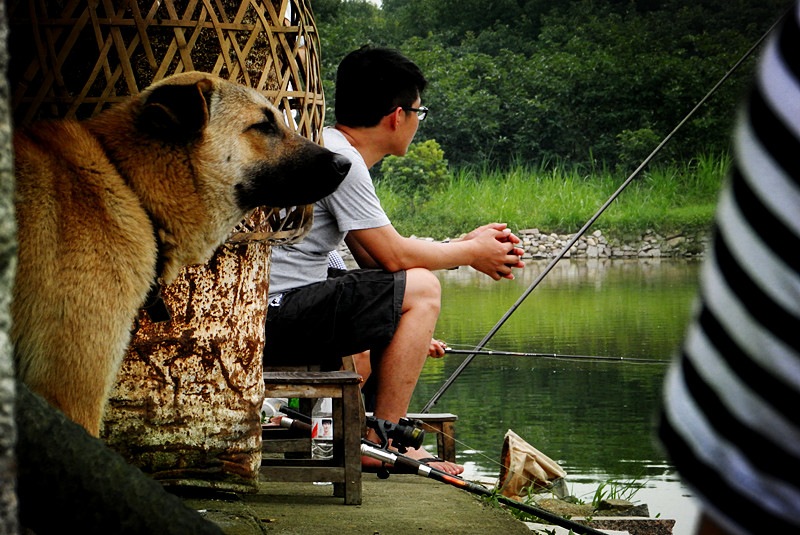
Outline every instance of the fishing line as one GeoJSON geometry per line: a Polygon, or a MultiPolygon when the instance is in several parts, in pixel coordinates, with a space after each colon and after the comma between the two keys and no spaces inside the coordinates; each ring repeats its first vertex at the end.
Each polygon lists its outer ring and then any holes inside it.
{"type": "Polygon", "coordinates": [[[780,22],[784,18],[785,12],[726,73],[662,141],[658,145],[599,209],[568,242],[557,255],[539,275],[520,297],[470,353],[422,409],[421,413],[428,413],[457,378],[485,345],[489,341],[529,295],[586,231],[634,179],[655,156],[674,136],[677,132],[694,114],[717,90],[753,53],[780,22]]]}
{"type": "MultiPolygon", "coordinates": [[[[446,437],[451,439],[460,445],[465,447],[467,451],[471,451],[478,456],[483,458],[490,463],[500,468],[504,467],[503,463],[491,457],[482,451],[471,446],[463,441],[459,440],[452,435],[441,431],[441,434],[446,437]]],[[[514,474],[528,482],[529,484],[533,484],[537,481],[528,477],[523,473],[514,470],[509,466],[507,470],[509,475],[514,474]]]]}

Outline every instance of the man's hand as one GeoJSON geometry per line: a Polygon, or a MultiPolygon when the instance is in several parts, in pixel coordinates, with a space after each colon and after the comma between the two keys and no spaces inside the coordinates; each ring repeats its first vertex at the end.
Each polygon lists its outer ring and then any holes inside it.
{"type": "Polygon", "coordinates": [[[473,242],[475,254],[470,266],[496,280],[502,278],[513,279],[512,268],[522,268],[525,264],[519,259],[524,253],[524,249],[514,246],[522,241],[509,230],[506,224],[500,223],[491,223],[477,228],[460,240],[473,242]]]}
{"type": "Polygon", "coordinates": [[[522,241],[510,231],[505,223],[488,223],[490,224],[483,225],[473,230],[462,238],[452,241],[466,241],[474,238],[488,229],[503,231],[506,235],[503,241],[509,241],[516,244],[522,241]]]}
{"type": "Polygon", "coordinates": [[[440,358],[444,356],[447,346],[445,342],[435,339],[431,339],[428,356],[434,358],[440,358]]]}

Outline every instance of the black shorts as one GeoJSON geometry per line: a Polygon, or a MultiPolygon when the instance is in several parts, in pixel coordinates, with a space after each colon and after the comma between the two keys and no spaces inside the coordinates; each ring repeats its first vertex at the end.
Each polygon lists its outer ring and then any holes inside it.
{"type": "Polygon", "coordinates": [[[307,364],[320,364],[323,370],[340,369],[342,357],[370,349],[381,350],[391,341],[400,319],[406,280],[405,271],[390,273],[380,269],[343,271],[331,270],[328,280],[291,290],[283,295],[279,306],[269,306],[267,315],[264,360],[264,366],[307,364]]]}

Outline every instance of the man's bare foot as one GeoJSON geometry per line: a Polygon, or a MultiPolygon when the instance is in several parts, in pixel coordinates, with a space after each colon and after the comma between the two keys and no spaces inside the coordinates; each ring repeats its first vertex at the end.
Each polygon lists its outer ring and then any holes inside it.
{"type": "Polygon", "coordinates": [[[419,461],[428,461],[424,463],[431,467],[452,475],[460,475],[464,470],[463,466],[447,461],[429,461],[435,457],[423,448],[417,449],[409,449],[405,455],[412,459],[419,461]]]}
{"type": "MultiPolygon", "coordinates": [[[[465,471],[463,467],[457,464],[446,461],[433,461],[434,457],[430,453],[423,449],[410,449],[404,454],[410,458],[419,461],[426,461],[425,464],[436,469],[452,475],[458,475],[465,471]]],[[[363,470],[374,470],[380,468],[382,465],[381,461],[367,456],[361,456],[363,470]]]]}

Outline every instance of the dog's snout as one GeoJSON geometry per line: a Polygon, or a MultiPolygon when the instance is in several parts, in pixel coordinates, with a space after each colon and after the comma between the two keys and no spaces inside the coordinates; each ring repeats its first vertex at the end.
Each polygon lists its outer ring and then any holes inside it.
{"type": "Polygon", "coordinates": [[[349,171],[351,166],[351,162],[345,157],[338,154],[334,154],[332,160],[332,166],[334,170],[342,179],[346,176],[349,171]]]}

